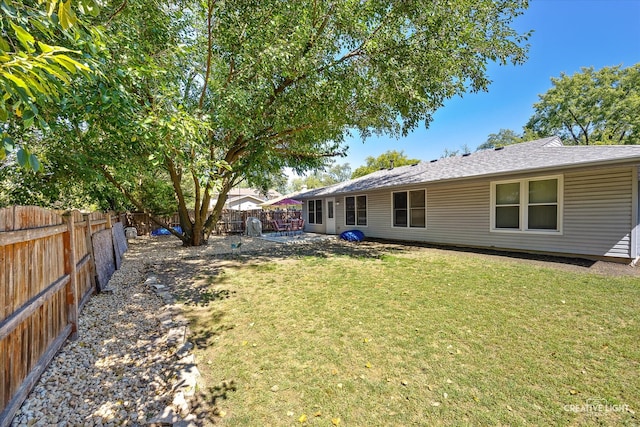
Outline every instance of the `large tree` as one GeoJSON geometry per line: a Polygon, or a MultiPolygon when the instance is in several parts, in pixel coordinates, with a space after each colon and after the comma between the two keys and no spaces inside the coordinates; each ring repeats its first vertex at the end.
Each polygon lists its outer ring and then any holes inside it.
{"type": "Polygon", "coordinates": [[[357,168],[352,174],[351,179],[360,177],[382,169],[387,169],[387,168],[403,166],[418,163],[419,159],[412,159],[407,157],[404,153],[404,151],[391,150],[376,156],[378,157],[368,156],[365,160],[366,164],[357,168]]]}
{"type": "Polygon", "coordinates": [[[469,91],[486,90],[489,80],[485,69],[488,61],[520,63],[525,60],[527,35],[517,33],[510,25],[526,6],[525,0],[462,0],[454,2],[342,1],[293,2],[240,0],[232,2],[143,0],[123,3],[119,8],[104,7],[105,37],[110,50],[102,64],[102,75],[90,84],[81,84],[61,103],[65,113],[56,112],[56,128],[49,132],[47,146],[58,144],[58,157],[68,158],[78,176],[87,177],[97,171],[139,209],[151,210],[140,195],[141,176],[167,182],[173,188],[175,205],[184,234],[178,236],[188,245],[201,245],[221,214],[226,193],[242,179],[260,187],[287,166],[302,172],[323,166],[327,158],[342,153],[345,135],[354,130],[365,137],[378,132],[401,137],[421,123],[428,125],[434,112],[450,97],[469,91]],[[213,191],[221,193],[217,204],[209,211],[213,191]]]}
{"type": "Polygon", "coordinates": [[[523,136],[510,129],[501,129],[496,133],[489,134],[486,141],[478,146],[476,150],[490,149],[518,143],[523,141],[523,136]]]}
{"type": "Polygon", "coordinates": [[[305,188],[309,189],[322,187],[331,185],[351,179],[351,166],[347,163],[343,164],[338,164],[333,161],[332,163],[324,168],[316,170],[306,176],[300,178],[296,178],[292,180],[290,187],[291,192],[296,192],[305,188]]]}
{"type": "Polygon", "coordinates": [[[597,70],[582,67],[582,71],[570,76],[563,73],[560,77],[551,79],[553,87],[539,97],[540,101],[534,105],[535,113],[524,128],[542,136],[557,135],[567,143],[574,144],[636,144],[640,142],[640,64],[625,68],[620,66],[608,67],[597,70]]]}

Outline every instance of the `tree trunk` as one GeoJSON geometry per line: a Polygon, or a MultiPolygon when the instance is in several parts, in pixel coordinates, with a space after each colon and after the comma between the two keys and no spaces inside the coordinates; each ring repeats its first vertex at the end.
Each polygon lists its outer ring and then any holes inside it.
{"type": "Polygon", "coordinates": [[[183,241],[183,246],[199,246],[207,244],[205,224],[206,215],[207,210],[204,210],[205,216],[203,216],[201,207],[196,203],[194,207],[193,218],[188,214],[186,207],[179,207],[179,212],[183,212],[186,214],[179,214],[180,224],[183,231],[183,236],[181,240],[183,241]]]}

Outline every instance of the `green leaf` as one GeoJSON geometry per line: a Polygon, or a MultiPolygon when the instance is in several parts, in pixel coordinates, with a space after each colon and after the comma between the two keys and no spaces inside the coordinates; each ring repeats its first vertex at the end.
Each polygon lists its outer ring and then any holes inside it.
{"type": "MultiPolygon", "coordinates": [[[[78,70],[85,71],[91,71],[90,68],[76,60],[66,55],[57,55],[56,60],[64,66],[68,68],[70,66],[74,68],[73,72],[78,70]]],[[[73,51],[68,51],[70,52],[79,53],[81,52],[73,51]]]]}
{"type": "Polygon", "coordinates": [[[56,3],[57,5],[57,0],[50,0],[48,1],[47,2],[47,12],[48,16],[51,16],[55,11],[56,3]]]}
{"type": "Polygon", "coordinates": [[[38,171],[39,171],[41,165],[39,160],[38,159],[35,155],[36,154],[31,154],[29,157],[28,162],[29,160],[29,165],[33,171],[37,172],[38,171]]]}
{"type": "Polygon", "coordinates": [[[43,53],[48,53],[62,51],[69,51],[68,49],[56,46],[51,46],[39,41],[37,43],[40,49],[43,53]]]}
{"type": "Polygon", "coordinates": [[[14,150],[15,146],[13,140],[9,136],[5,136],[2,141],[3,143],[3,148],[8,152],[10,152],[14,150]]]}
{"type": "Polygon", "coordinates": [[[58,15],[61,27],[65,30],[70,28],[76,24],[77,20],[76,16],[71,7],[71,0],[65,1],[60,1],[58,9],[58,15]]]}
{"type": "Polygon", "coordinates": [[[24,92],[25,90],[27,96],[31,97],[33,96],[28,86],[25,81],[20,78],[19,78],[12,74],[8,73],[2,73],[2,76],[10,80],[14,83],[20,88],[24,89],[24,92]]]}
{"type": "Polygon", "coordinates": [[[16,154],[18,162],[20,166],[25,167],[28,163],[29,154],[27,150],[23,148],[20,148],[17,152],[16,154]]]}
{"type": "Polygon", "coordinates": [[[83,15],[89,14],[95,17],[99,15],[100,10],[99,6],[96,1],[90,0],[78,0],[78,9],[83,15]]]}
{"type": "Polygon", "coordinates": [[[0,51],[6,52],[10,51],[10,47],[8,43],[4,38],[0,36],[0,51]]]}
{"type": "Polygon", "coordinates": [[[65,55],[57,55],[52,58],[52,59],[56,61],[59,65],[63,66],[66,69],[71,73],[75,73],[77,70],[75,64],[78,63],[65,55]]]}
{"type": "Polygon", "coordinates": [[[35,39],[28,31],[12,22],[10,24],[14,31],[19,41],[26,50],[30,53],[34,53],[34,45],[35,39]]]}
{"type": "Polygon", "coordinates": [[[31,109],[24,111],[23,116],[23,120],[28,121],[32,121],[35,116],[35,114],[31,109]]]}

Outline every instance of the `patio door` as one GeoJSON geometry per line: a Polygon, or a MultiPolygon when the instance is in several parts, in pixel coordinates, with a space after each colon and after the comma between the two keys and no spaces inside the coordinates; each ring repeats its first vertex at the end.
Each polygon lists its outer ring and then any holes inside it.
{"type": "Polygon", "coordinates": [[[326,201],[327,206],[326,227],[326,234],[336,234],[335,206],[335,198],[327,198],[326,201]]]}

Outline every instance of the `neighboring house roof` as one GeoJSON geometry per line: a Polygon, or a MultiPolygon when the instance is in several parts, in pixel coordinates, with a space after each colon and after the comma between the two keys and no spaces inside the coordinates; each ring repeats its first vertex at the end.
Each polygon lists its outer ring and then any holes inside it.
{"type": "Polygon", "coordinates": [[[264,199],[260,197],[257,197],[253,195],[242,195],[244,196],[236,197],[229,197],[227,200],[226,204],[229,205],[238,205],[236,204],[251,202],[258,205],[264,202],[264,199]]]}
{"type": "Polygon", "coordinates": [[[485,150],[465,155],[438,159],[428,162],[422,162],[413,165],[380,170],[359,178],[330,186],[297,193],[294,198],[306,198],[364,191],[375,189],[423,183],[430,183],[488,176],[512,174],[522,172],[531,172],[628,162],[636,160],[640,162],[640,146],[621,145],[611,146],[598,145],[582,146],[564,146],[559,138],[553,137],[506,146],[502,148],[485,150]]]}
{"type": "MultiPolygon", "coordinates": [[[[255,189],[249,188],[237,188],[237,187],[230,190],[227,196],[225,205],[235,205],[243,201],[250,201],[256,204],[260,204],[268,200],[280,197],[282,195],[277,191],[273,190],[269,190],[266,196],[255,189]]],[[[211,208],[216,205],[219,195],[215,194],[212,198],[210,204],[211,208]]]]}
{"type": "Polygon", "coordinates": [[[229,191],[228,195],[229,199],[232,197],[248,196],[252,196],[256,198],[262,199],[263,201],[272,199],[281,196],[279,192],[275,190],[269,190],[265,198],[265,194],[260,193],[260,191],[256,189],[252,188],[240,188],[234,187],[229,191]]]}

